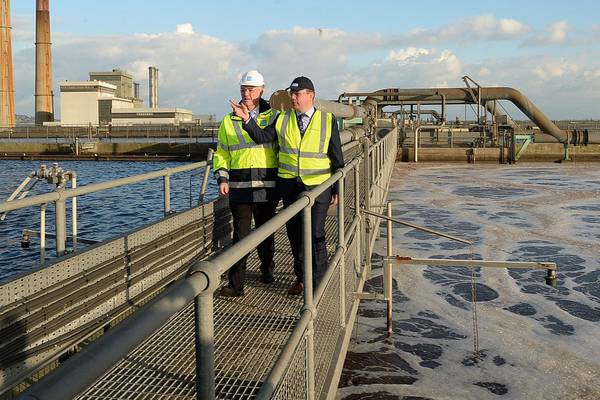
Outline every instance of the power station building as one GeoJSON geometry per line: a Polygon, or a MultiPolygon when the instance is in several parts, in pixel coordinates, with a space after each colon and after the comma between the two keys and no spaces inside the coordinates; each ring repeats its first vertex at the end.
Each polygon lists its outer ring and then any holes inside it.
{"type": "Polygon", "coordinates": [[[64,81],[60,83],[61,126],[90,126],[157,124],[165,125],[177,125],[182,122],[193,122],[192,110],[178,108],[158,108],[158,69],[150,66],[149,102],[151,103],[149,108],[145,108],[142,101],[139,97],[139,84],[135,83],[132,76],[124,71],[117,69],[107,72],[89,72],[90,81],[64,81]]]}
{"type": "Polygon", "coordinates": [[[89,126],[108,125],[112,119],[112,109],[118,109],[129,108],[133,109],[134,103],[133,99],[120,98],[116,96],[117,86],[109,83],[93,80],[95,81],[65,81],[60,83],[61,126],[89,126]]]}

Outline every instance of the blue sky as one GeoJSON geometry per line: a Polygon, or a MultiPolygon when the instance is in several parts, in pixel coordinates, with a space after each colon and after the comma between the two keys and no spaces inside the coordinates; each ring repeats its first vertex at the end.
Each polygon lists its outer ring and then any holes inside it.
{"type": "MultiPolygon", "coordinates": [[[[295,3],[282,1],[218,2],[126,0],[93,2],[68,0],[50,0],[56,94],[59,80],[84,80],[90,70],[120,68],[131,72],[144,88],[147,83],[147,65],[154,64],[160,69],[161,106],[190,108],[196,113],[215,113],[220,116],[227,111],[226,98],[237,96],[236,79],[244,70],[257,68],[265,74],[268,92],[284,86],[297,74],[313,77],[321,97],[333,97],[345,90],[376,90],[385,87],[405,87],[462,86],[461,76],[469,75],[484,85],[512,86],[521,90],[552,118],[600,118],[600,2],[594,1],[477,1],[428,2],[372,1],[368,3],[343,1],[306,1],[295,3]]],[[[12,9],[17,113],[33,114],[33,50],[35,19],[35,0],[12,0],[12,9]]]]}

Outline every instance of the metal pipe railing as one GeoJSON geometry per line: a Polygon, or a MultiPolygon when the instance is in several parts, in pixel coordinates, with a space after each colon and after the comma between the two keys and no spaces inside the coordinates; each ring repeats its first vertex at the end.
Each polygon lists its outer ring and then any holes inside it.
{"type": "Polygon", "coordinates": [[[165,169],[118,179],[109,181],[82,186],[60,192],[53,192],[23,199],[0,203],[0,213],[56,201],[60,199],[65,200],[72,197],[127,185],[145,181],[195,169],[206,167],[206,162],[204,161],[178,167],[165,169]]]}
{"type": "Polygon", "coordinates": [[[161,177],[163,177],[164,215],[168,216],[171,212],[170,187],[170,176],[177,173],[189,171],[195,169],[207,167],[208,162],[199,162],[174,168],[166,168],[161,170],[103,182],[77,187],[76,180],[76,175],[72,173],[71,189],[65,189],[64,186],[59,186],[55,191],[48,193],[32,197],[9,201],[0,202],[0,214],[14,210],[38,205],[42,206],[50,202],[55,202],[56,253],[59,257],[65,254],[66,250],[66,200],[72,198],[72,227],[73,249],[75,250],[77,246],[77,214],[76,210],[77,202],[76,197],[81,195],[141,182],[161,177]]]}

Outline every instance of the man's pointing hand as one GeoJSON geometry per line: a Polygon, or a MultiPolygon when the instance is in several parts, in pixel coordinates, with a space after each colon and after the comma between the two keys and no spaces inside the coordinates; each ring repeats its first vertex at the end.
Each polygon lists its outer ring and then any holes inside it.
{"type": "Polygon", "coordinates": [[[232,100],[229,100],[231,106],[234,114],[245,122],[246,121],[250,118],[250,114],[248,108],[243,104],[239,104],[232,100]]]}

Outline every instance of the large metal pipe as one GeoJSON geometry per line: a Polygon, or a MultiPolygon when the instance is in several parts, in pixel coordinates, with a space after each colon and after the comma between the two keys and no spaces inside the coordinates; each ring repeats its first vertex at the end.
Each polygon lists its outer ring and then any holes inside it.
{"type": "MultiPolygon", "coordinates": [[[[411,102],[417,104],[439,104],[440,94],[446,96],[447,102],[452,104],[463,103],[471,104],[475,102],[472,97],[467,88],[426,88],[424,89],[391,89],[386,89],[374,92],[366,93],[343,93],[343,97],[367,96],[378,101],[379,104],[410,104],[411,102]]],[[[558,127],[538,108],[525,96],[519,91],[513,88],[505,87],[481,87],[481,105],[485,106],[486,103],[495,100],[507,100],[512,102],[516,106],[534,123],[544,132],[554,137],[561,143],[566,143],[568,139],[568,133],[558,127]]]]}
{"type": "Polygon", "coordinates": [[[10,0],[0,0],[0,127],[13,127],[15,123],[14,96],[14,82],[13,71],[12,50],[11,35],[10,0]]]}
{"type": "Polygon", "coordinates": [[[49,0],[36,0],[36,56],[35,101],[35,121],[36,125],[41,125],[45,122],[49,122],[54,120],[53,109],[52,70],[51,44],[49,0]]]}
{"type": "Polygon", "coordinates": [[[149,70],[149,108],[158,108],[158,68],[150,65],[149,70]]]}
{"type": "Polygon", "coordinates": [[[336,117],[348,119],[363,118],[368,114],[364,107],[348,104],[344,104],[337,102],[318,99],[315,99],[314,104],[315,108],[324,111],[333,113],[336,117]]]}
{"type": "MultiPolygon", "coordinates": [[[[315,98],[314,105],[317,109],[332,113],[337,117],[346,119],[363,118],[367,116],[367,111],[364,107],[355,105],[347,104],[315,98]]],[[[270,97],[269,102],[272,108],[282,111],[289,110],[292,108],[291,98],[289,92],[285,90],[277,90],[270,97]]]]}

